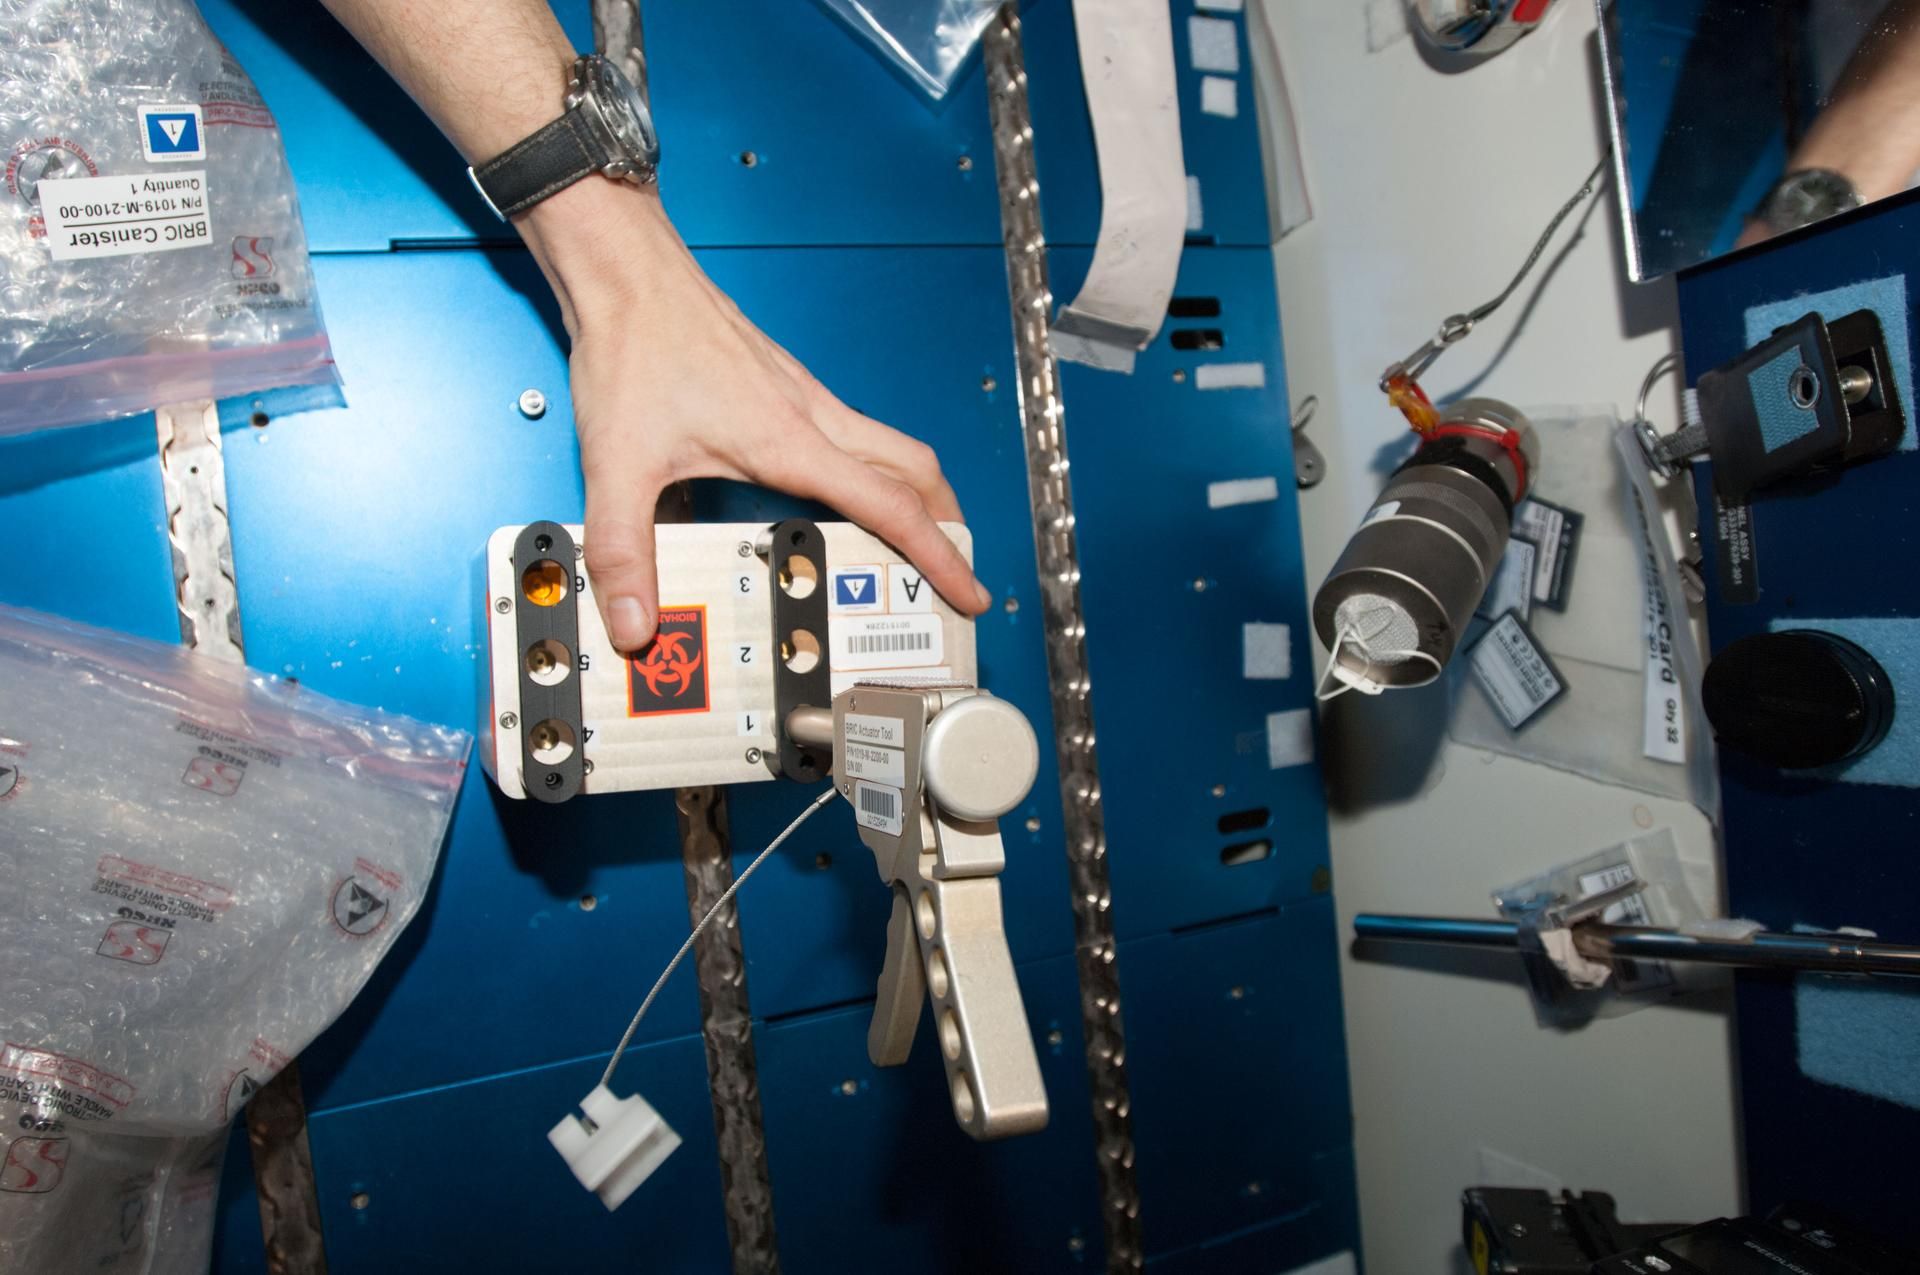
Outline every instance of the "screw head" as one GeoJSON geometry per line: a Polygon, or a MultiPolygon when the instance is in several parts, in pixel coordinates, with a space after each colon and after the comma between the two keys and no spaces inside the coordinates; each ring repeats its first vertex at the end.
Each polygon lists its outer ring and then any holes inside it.
{"type": "Polygon", "coordinates": [[[582,765],[583,775],[591,775],[594,770],[594,762],[590,759],[583,758],[582,765]]]}
{"type": "Polygon", "coordinates": [[[1187,372],[1183,369],[1175,369],[1172,373],[1172,378],[1175,383],[1183,383],[1187,378],[1187,372]]]}
{"type": "Polygon", "coordinates": [[[350,1206],[356,1210],[364,1210],[370,1206],[370,1194],[364,1191],[360,1191],[353,1194],[350,1198],[350,1206]]]}
{"type": "Polygon", "coordinates": [[[737,546],[737,555],[742,558],[748,558],[753,556],[754,550],[753,546],[750,542],[742,541],[737,546]]]}
{"type": "Polygon", "coordinates": [[[524,417],[531,420],[538,419],[544,416],[547,410],[547,400],[543,392],[536,388],[529,387],[521,392],[517,400],[518,409],[524,417]]]}
{"type": "Polygon", "coordinates": [[[560,787],[563,782],[563,777],[557,772],[549,772],[543,778],[543,785],[551,790],[560,787]]]}
{"type": "Polygon", "coordinates": [[[1516,1238],[1524,1237],[1527,1233],[1527,1228],[1523,1223],[1515,1222],[1508,1225],[1508,1233],[1516,1238]]]}
{"type": "Polygon", "coordinates": [[[1211,790],[1211,794],[1215,799],[1222,798],[1226,795],[1227,789],[1224,784],[1215,784],[1211,790]]]}
{"type": "Polygon", "coordinates": [[[985,392],[991,393],[997,389],[997,382],[996,378],[990,375],[986,375],[981,378],[981,389],[985,392]]]}
{"type": "Polygon", "coordinates": [[[511,730],[516,729],[519,721],[516,713],[510,711],[500,714],[499,723],[502,729],[511,730]]]}
{"type": "Polygon", "coordinates": [[[963,172],[970,171],[973,166],[973,161],[970,155],[962,154],[957,159],[957,168],[963,172]]]}
{"type": "Polygon", "coordinates": [[[1077,1254],[1083,1252],[1087,1246],[1087,1242],[1083,1237],[1076,1235],[1070,1237],[1068,1241],[1069,1252],[1077,1254]]]}
{"type": "Polygon", "coordinates": [[[1031,833],[1038,833],[1041,829],[1042,825],[1041,820],[1036,816],[1028,818],[1025,822],[1026,830],[1031,833]]]}
{"type": "Polygon", "coordinates": [[[1229,989],[1228,994],[1229,998],[1233,1000],[1243,1000],[1246,995],[1246,990],[1244,986],[1236,985],[1229,989]]]}
{"type": "Polygon", "coordinates": [[[745,753],[745,759],[748,764],[759,764],[762,759],[762,754],[760,749],[749,747],[745,753]]]}
{"type": "Polygon", "coordinates": [[[1208,587],[1208,581],[1203,577],[1195,579],[1192,584],[1193,591],[1197,593],[1202,593],[1206,591],[1208,587]]]}
{"type": "Polygon", "coordinates": [[[494,604],[494,608],[497,613],[504,614],[510,612],[512,604],[510,598],[502,597],[496,600],[494,604]]]}
{"type": "Polygon", "coordinates": [[[839,1091],[846,1096],[854,1096],[858,1091],[858,1084],[856,1080],[850,1078],[842,1081],[839,1087],[839,1091]]]}
{"type": "Polygon", "coordinates": [[[1064,1032],[1057,1028],[1048,1032],[1046,1039],[1048,1045],[1054,1047],[1060,1047],[1064,1042],[1064,1032]]]}

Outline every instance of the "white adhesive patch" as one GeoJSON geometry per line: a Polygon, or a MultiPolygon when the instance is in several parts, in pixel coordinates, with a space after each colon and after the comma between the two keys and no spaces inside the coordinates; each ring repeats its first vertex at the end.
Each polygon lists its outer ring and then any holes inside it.
{"type": "Polygon", "coordinates": [[[1201,110],[1206,114],[1229,118],[1238,117],[1237,81],[1228,77],[1210,75],[1203,77],[1201,85],[1201,110]]]}
{"type": "Polygon", "coordinates": [[[1302,708],[1269,714],[1266,720],[1268,760],[1270,769],[1278,769],[1312,763],[1314,757],[1312,709],[1302,708]]]}
{"type": "Polygon", "coordinates": [[[1197,71],[1237,74],[1240,69],[1237,26],[1231,19],[1193,16],[1189,18],[1189,49],[1191,66],[1197,71]]]}
{"type": "Polygon", "coordinates": [[[1190,233],[1202,231],[1204,225],[1204,210],[1201,181],[1198,177],[1190,175],[1186,179],[1187,207],[1186,230],[1190,233]]]}
{"type": "Polygon", "coordinates": [[[1195,0],[1195,9],[1203,11],[1228,12],[1240,12],[1243,8],[1243,0],[1195,0]]]}
{"type": "Polygon", "coordinates": [[[1279,493],[1278,482],[1273,476],[1266,477],[1220,481],[1209,484],[1207,494],[1209,508],[1216,509],[1238,505],[1264,502],[1276,500],[1279,493]]]}
{"type": "Polygon", "coordinates": [[[1251,622],[1243,625],[1243,676],[1249,679],[1284,680],[1292,677],[1291,628],[1286,624],[1251,622]]]}
{"type": "Polygon", "coordinates": [[[1195,369],[1194,382],[1198,389],[1207,390],[1242,388],[1263,388],[1266,383],[1264,363],[1215,363],[1201,365],[1195,369]]]}

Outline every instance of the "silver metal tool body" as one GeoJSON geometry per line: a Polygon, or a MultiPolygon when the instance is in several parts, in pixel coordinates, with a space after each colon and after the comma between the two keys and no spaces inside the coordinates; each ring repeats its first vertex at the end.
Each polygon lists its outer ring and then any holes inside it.
{"type": "Polygon", "coordinates": [[[909,1057],[924,996],[931,1004],[956,1119],[974,1138],[991,1139],[1037,1131],[1048,1122],[1047,1100],[1003,925],[998,877],[1006,860],[996,820],[1026,798],[1038,771],[1039,745],[1031,726],[1018,709],[971,686],[898,687],[861,683],[835,696],[831,716],[816,708],[796,709],[785,724],[796,739],[833,748],[835,785],[854,807],[863,842],[874,852],[879,877],[893,888],[893,907],[867,1047],[876,1066],[900,1065],[909,1057]]]}

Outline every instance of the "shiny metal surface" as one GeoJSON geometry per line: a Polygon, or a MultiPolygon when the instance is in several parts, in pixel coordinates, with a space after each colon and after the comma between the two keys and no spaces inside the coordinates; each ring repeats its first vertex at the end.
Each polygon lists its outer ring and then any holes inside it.
{"type": "Polygon", "coordinates": [[[1015,705],[980,693],[943,708],[929,724],[923,761],[927,793],[940,809],[966,821],[996,820],[1013,810],[1030,793],[1039,769],[1038,741],[1031,725],[1015,705]]]}
{"type": "Polygon", "coordinates": [[[234,663],[244,663],[227,504],[227,489],[217,406],[210,400],[163,405],[155,411],[160,464],[167,517],[167,532],[173,558],[175,591],[183,643],[204,654],[234,663]]]}
{"type": "MultiPolygon", "coordinates": [[[[868,1039],[869,1057],[879,1067],[906,1063],[917,1031],[923,995],[931,1007],[955,1119],[972,1137],[985,1140],[1031,1133],[1046,1126],[1049,1106],[1028,1018],[1007,942],[998,877],[1005,865],[1004,845],[995,822],[957,817],[934,800],[924,765],[933,746],[931,724],[986,697],[969,689],[899,689],[858,683],[834,699],[834,772],[838,788],[858,812],[860,839],[874,853],[879,875],[894,891],[885,952],[868,1039]],[[899,771],[878,789],[858,772],[876,773],[872,754],[896,751],[899,771]],[[849,763],[860,727],[882,732],[860,757],[849,763]]],[[[1012,772],[1038,753],[1029,730],[1007,762],[1012,772]]]]}
{"type": "Polygon", "coordinates": [[[1111,1273],[1144,1269],[1130,1092],[1086,647],[1059,368],[1050,348],[1047,323],[1052,308],[1019,17],[1012,5],[1005,5],[988,26],[983,43],[1018,372],[1017,388],[1025,436],[1067,854],[1076,931],[1076,958],[1099,1170],[1107,1267],[1111,1273]]]}

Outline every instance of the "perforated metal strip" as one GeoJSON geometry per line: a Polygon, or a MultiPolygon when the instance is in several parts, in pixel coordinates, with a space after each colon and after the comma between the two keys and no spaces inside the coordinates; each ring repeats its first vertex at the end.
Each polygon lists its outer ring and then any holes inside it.
{"type": "MultiPolygon", "coordinates": [[[[213,400],[163,405],[155,410],[158,450],[183,644],[202,654],[233,663],[244,663],[218,411],[213,400]]],[[[267,1267],[275,1275],[325,1275],[327,1265],[303,1094],[296,1060],[255,1093],[246,1110],[267,1267]]]]}
{"type": "Polygon", "coordinates": [[[1087,1066],[1090,1078],[1108,1271],[1137,1272],[1144,1266],[1104,823],[1095,742],[1066,437],[1057,363],[1049,344],[1048,317],[1052,310],[1019,19],[1012,4],[1003,6],[985,32],[984,53],[1018,368],[1018,394],[1024,429],[1073,909],[1087,1066]]]}

